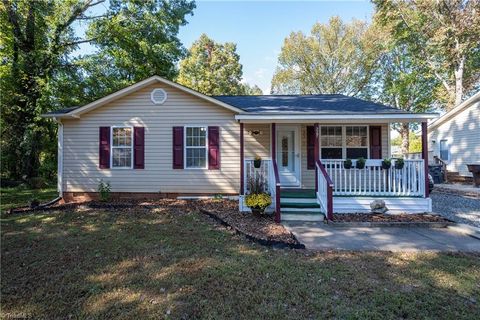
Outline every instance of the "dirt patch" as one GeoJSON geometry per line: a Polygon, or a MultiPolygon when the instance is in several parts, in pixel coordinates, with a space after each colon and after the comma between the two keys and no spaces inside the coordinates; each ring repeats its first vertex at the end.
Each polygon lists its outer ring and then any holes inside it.
{"type": "Polygon", "coordinates": [[[431,222],[435,222],[446,223],[451,221],[449,220],[437,215],[427,214],[379,214],[357,213],[350,214],[334,214],[333,222],[410,222],[414,223],[431,222]]]}
{"type": "Polygon", "coordinates": [[[290,232],[282,225],[274,222],[272,215],[259,216],[239,212],[238,201],[234,201],[222,200],[218,201],[214,200],[202,200],[195,202],[199,209],[219,219],[229,226],[246,235],[257,240],[264,244],[279,245],[282,243],[291,247],[302,247],[298,241],[291,232],[290,232]]]}

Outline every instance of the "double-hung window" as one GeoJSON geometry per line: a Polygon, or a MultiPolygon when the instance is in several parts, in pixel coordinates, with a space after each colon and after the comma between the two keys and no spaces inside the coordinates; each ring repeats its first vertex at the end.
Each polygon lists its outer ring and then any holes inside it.
{"type": "Polygon", "coordinates": [[[195,127],[185,127],[185,168],[200,169],[207,168],[207,149],[208,151],[207,142],[207,127],[195,127]]]}
{"type": "Polygon", "coordinates": [[[367,126],[346,126],[346,158],[351,159],[356,159],[361,157],[368,158],[368,149],[367,138],[368,140],[367,131],[367,126]]]}
{"type": "Polygon", "coordinates": [[[449,154],[448,141],[446,140],[440,140],[440,159],[447,161],[449,160],[449,154]]]}
{"type": "Polygon", "coordinates": [[[111,164],[112,168],[132,168],[132,160],[133,136],[133,132],[132,127],[112,127],[111,138],[112,136],[111,151],[111,164]]]}
{"type": "Polygon", "coordinates": [[[342,157],[343,136],[342,135],[342,126],[321,126],[321,159],[341,159],[342,157]]]}

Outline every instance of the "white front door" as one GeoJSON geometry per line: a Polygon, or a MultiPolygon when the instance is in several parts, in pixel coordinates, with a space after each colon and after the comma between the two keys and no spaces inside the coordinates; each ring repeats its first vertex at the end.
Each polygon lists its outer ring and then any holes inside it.
{"type": "Polygon", "coordinates": [[[279,173],[280,182],[283,187],[300,187],[300,166],[301,160],[300,155],[299,128],[295,126],[279,126],[277,130],[276,145],[276,157],[279,173]]]}

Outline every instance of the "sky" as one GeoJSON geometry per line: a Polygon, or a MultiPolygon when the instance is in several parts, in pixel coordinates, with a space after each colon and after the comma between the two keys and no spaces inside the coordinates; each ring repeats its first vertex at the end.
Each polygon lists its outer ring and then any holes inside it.
{"type": "MultiPolygon", "coordinates": [[[[284,39],[292,32],[301,31],[307,34],[316,22],[326,23],[333,16],[338,15],[346,22],[353,18],[370,21],[373,11],[373,6],[370,1],[365,0],[351,1],[257,1],[249,0],[239,1],[197,0],[193,16],[187,16],[188,24],[180,29],[179,38],[183,44],[187,48],[204,33],[217,42],[233,42],[237,44],[237,52],[240,56],[240,61],[243,66],[243,80],[251,85],[257,84],[265,94],[269,94],[271,80],[277,65],[277,61],[284,39]]],[[[91,47],[84,45],[78,50],[77,54],[84,54],[92,51],[91,47]]],[[[85,25],[77,25],[77,33],[83,33],[85,25]]]]}

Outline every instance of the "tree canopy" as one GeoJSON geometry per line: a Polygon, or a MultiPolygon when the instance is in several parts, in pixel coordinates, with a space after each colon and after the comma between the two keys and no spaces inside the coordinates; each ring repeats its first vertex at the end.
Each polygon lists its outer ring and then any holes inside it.
{"type": "Polygon", "coordinates": [[[357,20],[346,23],[338,17],[332,17],[327,24],[317,23],[312,27],[310,35],[306,35],[302,32],[292,32],[285,40],[278,59],[278,66],[272,81],[272,93],[305,94],[322,94],[339,93],[352,96],[358,96],[365,93],[377,64],[381,47],[375,39],[375,32],[367,23],[357,20]]]}
{"type": "Polygon", "coordinates": [[[179,83],[207,95],[227,95],[250,94],[257,94],[262,91],[257,86],[251,87],[241,82],[243,74],[240,58],[236,51],[236,44],[228,42],[223,44],[216,42],[203,33],[198,40],[194,42],[188,51],[187,57],[181,61],[177,81],[179,83]]]}

